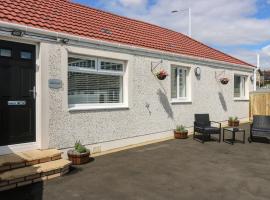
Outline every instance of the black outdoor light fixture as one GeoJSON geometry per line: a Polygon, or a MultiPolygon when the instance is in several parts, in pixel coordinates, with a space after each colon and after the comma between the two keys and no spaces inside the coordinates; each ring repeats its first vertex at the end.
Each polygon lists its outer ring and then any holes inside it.
{"type": "Polygon", "coordinates": [[[201,68],[200,67],[196,67],[194,70],[195,74],[197,77],[201,76],[201,68]]]}
{"type": "Polygon", "coordinates": [[[24,34],[24,32],[20,30],[13,30],[11,33],[11,35],[19,37],[22,37],[24,34]]]}
{"type": "Polygon", "coordinates": [[[253,83],[254,79],[254,75],[251,75],[250,78],[250,79],[253,83]]]}

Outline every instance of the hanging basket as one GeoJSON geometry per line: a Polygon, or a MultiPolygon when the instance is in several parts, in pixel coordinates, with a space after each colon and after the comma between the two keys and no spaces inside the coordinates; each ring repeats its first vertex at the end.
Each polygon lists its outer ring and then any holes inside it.
{"type": "Polygon", "coordinates": [[[156,73],[156,77],[160,80],[162,80],[167,79],[165,78],[169,75],[168,74],[165,70],[160,70],[160,71],[156,73]]]}
{"type": "Polygon", "coordinates": [[[228,84],[229,80],[229,79],[225,77],[226,78],[221,78],[220,80],[221,84],[225,85],[228,84]]]}

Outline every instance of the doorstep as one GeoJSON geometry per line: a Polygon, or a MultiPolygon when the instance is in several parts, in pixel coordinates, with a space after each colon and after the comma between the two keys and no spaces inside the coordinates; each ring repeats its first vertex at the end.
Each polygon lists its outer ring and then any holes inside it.
{"type": "Polygon", "coordinates": [[[47,150],[33,150],[24,152],[16,153],[9,154],[0,156],[0,172],[6,171],[12,169],[14,169],[37,164],[60,159],[61,157],[62,152],[56,149],[49,149],[47,150]]]}
{"type": "Polygon", "coordinates": [[[0,175],[0,191],[2,191],[30,184],[37,182],[42,181],[60,176],[61,176],[69,172],[69,168],[71,164],[71,162],[67,160],[62,159],[58,159],[58,160],[51,161],[21,168],[11,170],[3,172],[0,175]]]}

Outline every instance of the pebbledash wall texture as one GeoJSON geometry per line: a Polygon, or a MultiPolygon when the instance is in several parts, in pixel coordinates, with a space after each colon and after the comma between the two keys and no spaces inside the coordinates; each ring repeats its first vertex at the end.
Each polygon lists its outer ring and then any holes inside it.
{"type": "Polygon", "coordinates": [[[172,130],[178,124],[182,124],[188,127],[193,125],[194,117],[194,113],[210,113],[211,120],[220,121],[225,121],[230,116],[237,116],[242,119],[248,118],[248,100],[235,101],[233,96],[234,86],[233,87],[234,74],[247,75],[247,92],[252,90],[252,83],[249,78],[252,74],[252,69],[248,70],[244,68],[226,69],[225,72],[230,81],[227,85],[222,85],[216,80],[216,75],[223,73],[224,69],[217,67],[212,67],[205,65],[191,64],[179,61],[172,61],[164,59],[162,67],[169,72],[169,76],[163,81],[158,80],[151,71],[151,62],[158,62],[160,59],[88,48],[62,45],[42,42],[40,46],[42,98],[42,124],[43,134],[47,134],[47,137],[42,136],[46,143],[45,147],[54,148],[69,148],[73,146],[75,141],[79,140],[84,144],[88,145],[120,140],[146,135],[165,134],[172,134],[172,130]],[[83,110],[70,111],[68,105],[68,66],[67,61],[69,53],[125,60],[127,64],[126,79],[127,89],[123,92],[128,92],[128,108],[83,110]],[[170,69],[173,64],[190,68],[190,72],[189,76],[191,97],[190,101],[186,102],[176,103],[171,102],[171,84],[170,69]],[[60,89],[52,89],[48,88],[48,79],[59,79],[63,81],[63,87],[60,89]],[[201,75],[198,79],[194,73],[194,67],[201,67],[201,75]]]}

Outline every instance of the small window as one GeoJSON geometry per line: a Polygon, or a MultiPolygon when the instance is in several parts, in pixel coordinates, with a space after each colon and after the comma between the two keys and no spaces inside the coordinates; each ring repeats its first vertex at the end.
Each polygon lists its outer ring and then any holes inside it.
{"type": "Polygon", "coordinates": [[[246,78],[245,76],[235,75],[234,78],[234,97],[237,98],[245,98],[246,96],[246,78]]]}
{"type": "Polygon", "coordinates": [[[12,56],[12,52],[11,49],[0,48],[0,56],[3,57],[11,57],[12,56]]]}
{"type": "Polygon", "coordinates": [[[83,58],[69,57],[68,60],[68,65],[69,67],[73,67],[75,70],[75,68],[79,70],[80,69],[84,70],[91,69],[95,70],[96,68],[96,61],[95,59],[87,58],[83,58]]]}
{"type": "Polygon", "coordinates": [[[188,70],[187,68],[179,67],[172,67],[171,70],[171,95],[172,99],[186,99],[188,98],[187,79],[188,74],[188,70]]]}
{"type": "Polygon", "coordinates": [[[100,63],[100,70],[111,71],[121,71],[119,72],[123,71],[123,63],[112,62],[108,61],[101,60],[100,63]]]}
{"type": "Polygon", "coordinates": [[[32,58],[32,53],[28,51],[21,51],[20,54],[20,58],[22,59],[31,60],[32,58]]]}

